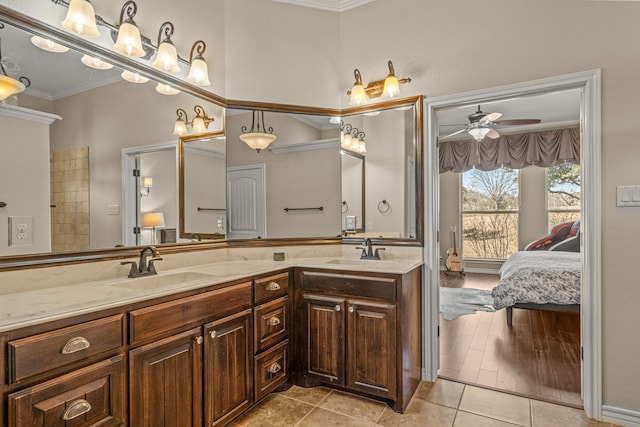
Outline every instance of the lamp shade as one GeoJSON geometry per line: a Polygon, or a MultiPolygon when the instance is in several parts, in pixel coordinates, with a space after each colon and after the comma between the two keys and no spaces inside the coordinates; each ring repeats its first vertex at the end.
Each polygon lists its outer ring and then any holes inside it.
{"type": "Polygon", "coordinates": [[[357,106],[364,104],[368,99],[366,92],[362,84],[354,84],[351,90],[351,92],[349,104],[357,106]]]}
{"type": "Polygon", "coordinates": [[[0,101],[5,99],[10,96],[24,91],[26,87],[23,83],[18,80],[0,74],[0,101]]]}
{"type": "Polygon", "coordinates": [[[162,42],[159,47],[157,52],[156,57],[153,63],[153,67],[162,71],[172,73],[178,73],[180,70],[177,57],[177,52],[175,46],[170,42],[162,42]]]}
{"type": "Polygon", "coordinates": [[[100,34],[97,28],[94,9],[89,0],[71,0],[66,17],[61,24],[64,29],[82,36],[92,38],[98,37],[100,34]]]}
{"type": "Polygon", "coordinates": [[[85,54],[81,59],[82,63],[87,66],[95,69],[106,70],[113,68],[112,64],[106,62],[99,58],[91,56],[85,54]]]}
{"type": "Polygon", "coordinates": [[[399,82],[395,75],[391,74],[385,78],[382,96],[386,98],[391,98],[396,97],[400,93],[399,82]]]}
{"type": "Polygon", "coordinates": [[[61,53],[68,52],[69,48],[61,45],[50,40],[34,35],[31,39],[32,44],[46,51],[57,53],[61,53]]]}
{"type": "Polygon", "coordinates": [[[163,227],[165,226],[165,222],[163,213],[159,212],[151,212],[143,214],[142,222],[143,228],[163,227]]]}
{"type": "Polygon", "coordinates": [[[206,62],[202,59],[195,58],[192,62],[189,73],[186,79],[189,82],[195,84],[199,86],[210,86],[211,84],[208,77],[208,67],[206,62]]]}
{"type": "Polygon", "coordinates": [[[164,95],[175,95],[179,93],[180,93],[180,91],[166,84],[160,83],[158,83],[156,87],[156,91],[164,95]]]}
{"type": "Polygon", "coordinates": [[[247,144],[250,148],[254,149],[258,152],[263,149],[267,148],[270,144],[276,140],[276,136],[272,134],[264,133],[257,133],[254,132],[250,133],[240,134],[240,139],[247,144]]]}
{"type": "Polygon", "coordinates": [[[491,129],[487,127],[474,127],[476,128],[469,129],[468,132],[470,134],[478,141],[480,141],[488,134],[491,129]]]}
{"type": "Polygon", "coordinates": [[[149,79],[137,73],[132,72],[127,70],[125,70],[120,74],[123,79],[132,83],[145,83],[149,81],[149,79]]]}
{"type": "Polygon", "coordinates": [[[144,177],[143,180],[143,186],[146,187],[152,187],[153,185],[153,178],[151,177],[144,177]]]}
{"type": "Polygon", "coordinates": [[[193,121],[192,126],[193,132],[198,134],[203,133],[207,130],[207,126],[206,126],[203,118],[201,117],[195,117],[193,121]]]}
{"type": "Polygon", "coordinates": [[[180,136],[181,136],[187,133],[186,123],[183,120],[177,119],[174,125],[173,135],[180,136]]]}
{"type": "Polygon", "coordinates": [[[141,57],[145,55],[145,52],[142,46],[140,31],[133,21],[128,21],[121,24],[118,30],[118,37],[112,49],[114,51],[128,57],[141,57]]]}

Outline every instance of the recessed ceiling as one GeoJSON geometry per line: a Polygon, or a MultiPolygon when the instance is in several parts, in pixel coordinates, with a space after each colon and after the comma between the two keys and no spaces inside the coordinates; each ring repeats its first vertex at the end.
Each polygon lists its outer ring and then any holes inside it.
{"type": "Polygon", "coordinates": [[[376,0],[271,0],[278,2],[291,4],[313,8],[337,12],[342,12],[371,2],[376,0]]]}

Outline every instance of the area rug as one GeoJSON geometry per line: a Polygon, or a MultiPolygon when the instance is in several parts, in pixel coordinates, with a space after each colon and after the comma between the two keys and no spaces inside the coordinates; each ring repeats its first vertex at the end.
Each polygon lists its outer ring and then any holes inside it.
{"type": "Polygon", "coordinates": [[[493,312],[496,310],[492,307],[493,299],[490,290],[486,290],[471,288],[458,288],[440,287],[440,312],[446,320],[452,320],[460,316],[468,314],[473,314],[477,311],[482,311],[493,312]]]}

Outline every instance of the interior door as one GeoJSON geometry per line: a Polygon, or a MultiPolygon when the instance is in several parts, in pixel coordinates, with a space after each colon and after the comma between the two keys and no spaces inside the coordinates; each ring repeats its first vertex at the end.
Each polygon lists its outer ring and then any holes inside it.
{"type": "Polygon", "coordinates": [[[228,239],[243,239],[266,238],[265,164],[251,165],[227,168],[227,205],[228,239]]]}

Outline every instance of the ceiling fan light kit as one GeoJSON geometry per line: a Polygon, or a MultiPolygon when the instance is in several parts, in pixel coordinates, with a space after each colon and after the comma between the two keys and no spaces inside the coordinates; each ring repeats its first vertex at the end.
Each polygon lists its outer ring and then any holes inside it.
{"type": "Polygon", "coordinates": [[[485,113],[481,109],[479,104],[476,112],[467,116],[469,123],[465,128],[447,135],[443,138],[447,138],[466,132],[473,137],[476,141],[480,141],[487,137],[492,139],[496,139],[501,136],[494,127],[499,125],[503,126],[512,125],[518,125],[537,124],[542,121],[538,119],[517,119],[499,120],[503,114],[499,112],[485,113]]]}

